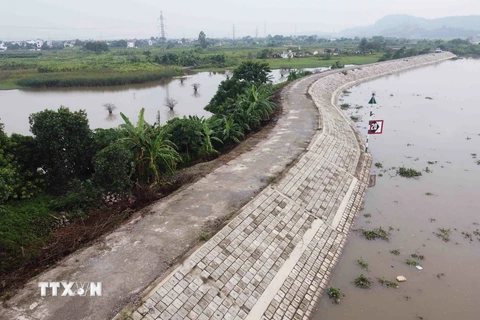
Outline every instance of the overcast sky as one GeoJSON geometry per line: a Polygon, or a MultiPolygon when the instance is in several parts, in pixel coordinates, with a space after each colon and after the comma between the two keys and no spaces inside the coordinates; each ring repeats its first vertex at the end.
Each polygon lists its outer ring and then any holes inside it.
{"type": "Polygon", "coordinates": [[[295,0],[131,0],[0,0],[0,40],[18,40],[32,38],[39,38],[55,40],[70,38],[95,39],[127,38],[159,36],[158,19],[162,10],[166,21],[167,38],[196,38],[202,29],[209,37],[231,37],[234,23],[236,37],[254,36],[257,26],[259,36],[263,36],[265,21],[267,34],[276,34],[291,35],[316,32],[338,32],[346,28],[372,24],[381,17],[390,14],[408,14],[420,17],[431,18],[459,15],[480,15],[480,0],[295,0]]]}

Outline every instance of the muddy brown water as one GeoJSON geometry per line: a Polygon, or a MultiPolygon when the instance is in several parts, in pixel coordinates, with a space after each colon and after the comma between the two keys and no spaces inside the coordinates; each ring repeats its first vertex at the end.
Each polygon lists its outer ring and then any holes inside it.
{"type": "MultiPolygon", "coordinates": [[[[5,124],[5,132],[10,133],[30,134],[28,118],[30,114],[47,109],[57,110],[62,105],[76,111],[82,109],[86,110],[91,129],[102,128],[113,128],[123,123],[120,112],[124,113],[131,121],[136,122],[140,109],[145,107],[145,119],[150,123],[154,123],[157,118],[157,112],[160,111],[160,118],[162,124],[173,118],[191,115],[208,117],[212,114],[203,110],[215,93],[221,81],[232,73],[228,72],[203,72],[195,74],[184,79],[169,79],[168,81],[126,86],[99,88],[49,89],[0,91],[0,122],[5,124]],[[177,100],[177,104],[172,111],[164,105],[167,97],[177,100]],[[103,105],[107,103],[113,103],[116,107],[111,116],[105,109],[103,105]],[[199,82],[200,86],[197,94],[194,94],[192,85],[199,82]]],[[[286,80],[288,75],[281,76],[280,70],[272,70],[271,79],[274,84],[286,80]]],[[[313,68],[304,70],[317,71],[323,71],[329,68],[313,68]]]]}
{"type": "Polygon", "coordinates": [[[345,112],[349,115],[360,115],[363,120],[357,123],[361,133],[366,133],[369,107],[367,103],[373,90],[377,93],[374,119],[385,119],[384,134],[370,137],[370,145],[374,163],[381,162],[383,169],[372,167],[372,174],[377,174],[376,186],[367,190],[364,210],[358,215],[353,229],[393,228],[389,242],[380,240],[368,241],[358,232],[351,233],[343,254],[332,275],[329,285],[340,288],[345,295],[337,306],[324,293],[312,318],[318,320],[347,319],[431,319],[440,320],[463,319],[480,319],[480,236],[475,236],[474,231],[480,228],[480,192],[480,165],[475,164],[480,158],[480,94],[478,83],[480,60],[456,60],[378,79],[350,89],[350,94],[341,96],[339,103],[349,103],[353,107],[345,112]],[[408,179],[397,176],[391,167],[410,167],[422,172],[420,179],[408,179]],[[375,278],[382,277],[394,281],[399,274],[408,279],[396,289],[381,286],[375,278]],[[356,276],[363,273],[372,280],[371,289],[357,289],[353,283],[356,276]],[[425,260],[419,260],[423,270],[407,265],[406,261],[415,251],[425,256],[425,260]],[[451,229],[450,242],[444,242],[433,233],[439,233],[438,228],[451,229]],[[355,261],[361,258],[369,264],[369,271],[362,270],[355,261]],[[398,249],[402,253],[397,257],[388,251],[398,249]],[[354,109],[360,104],[363,109],[354,109]],[[363,214],[372,214],[370,219],[363,214]],[[425,172],[428,166],[430,173],[425,172]]]}

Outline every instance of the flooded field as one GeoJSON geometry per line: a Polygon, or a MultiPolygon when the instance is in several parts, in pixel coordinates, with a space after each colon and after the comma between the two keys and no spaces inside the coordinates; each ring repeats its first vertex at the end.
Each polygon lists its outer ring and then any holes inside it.
{"type": "Polygon", "coordinates": [[[359,117],[357,124],[362,134],[366,132],[369,108],[368,103],[372,90],[377,94],[374,119],[385,120],[384,134],[370,137],[370,150],[373,156],[372,174],[376,174],[376,186],[367,190],[364,209],[358,216],[342,256],[328,286],[341,289],[340,304],[333,304],[326,293],[322,297],[313,319],[319,320],[348,319],[364,320],[397,319],[431,319],[440,320],[463,319],[480,319],[480,92],[478,88],[479,60],[457,60],[389,76],[351,88],[340,97],[346,113],[350,116],[359,117]],[[369,231],[380,227],[388,233],[387,240],[367,240],[362,231],[369,231]],[[405,178],[396,174],[399,167],[411,168],[421,173],[419,178],[405,178]],[[354,281],[361,273],[372,281],[369,289],[356,288],[354,281]],[[379,283],[378,278],[394,281],[399,288],[383,286],[379,283]],[[395,279],[399,275],[406,277],[407,282],[397,283],[395,279]],[[369,265],[360,266],[358,259],[369,265]],[[416,269],[415,264],[421,265],[422,270],[416,269]]]}
{"type": "MultiPolygon", "coordinates": [[[[141,108],[145,108],[145,118],[150,123],[155,123],[158,110],[161,116],[161,124],[173,118],[193,115],[209,117],[210,113],[203,110],[215,93],[219,84],[232,72],[226,72],[203,72],[195,74],[184,79],[172,79],[162,82],[117,87],[97,88],[18,90],[0,91],[0,122],[5,124],[6,133],[30,134],[28,118],[31,113],[37,112],[47,109],[57,109],[62,105],[74,110],[86,109],[89,120],[90,128],[113,128],[123,123],[120,111],[132,120],[136,121],[141,108]],[[172,111],[164,105],[167,97],[176,100],[177,104],[172,111]],[[109,115],[103,105],[107,103],[112,103],[116,106],[113,115],[109,115]],[[194,94],[192,85],[199,82],[200,86],[197,94],[194,94]]],[[[281,76],[280,70],[272,70],[271,79],[273,83],[285,81],[288,75],[281,76]]],[[[329,68],[318,68],[304,70],[323,71],[329,68]]]]}

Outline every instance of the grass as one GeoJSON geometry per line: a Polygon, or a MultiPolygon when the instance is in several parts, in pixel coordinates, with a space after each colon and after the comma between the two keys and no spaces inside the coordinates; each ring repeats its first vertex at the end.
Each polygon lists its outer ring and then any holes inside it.
{"type": "Polygon", "coordinates": [[[344,103],[345,104],[341,104],[340,106],[342,110],[348,110],[351,106],[350,104],[344,103]]]}
{"type": "Polygon", "coordinates": [[[362,215],[366,218],[370,218],[372,215],[369,213],[367,213],[362,215]]]}
{"type": "Polygon", "coordinates": [[[423,175],[422,174],[422,173],[412,168],[409,168],[401,167],[397,169],[397,174],[401,176],[401,177],[410,178],[417,178],[423,175]]]}
{"type": "Polygon", "coordinates": [[[390,253],[395,255],[398,256],[399,256],[401,252],[400,251],[399,249],[392,249],[394,250],[390,250],[390,253]]]}
{"type": "Polygon", "coordinates": [[[381,227],[371,230],[365,230],[363,229],[361,230],[363,234],[367,240],[372,240],[381,239],[387,241],[389,241],[389,236],[388,232],[381,227]]]}
{"type": "Polygon", "coordinates": [[[357,276],[354,281],[355,286],[359,288],[366,289],[370,288],[371,284],[371,282],[369,278],[362,274],[361,274],[357,276]]]}
{"type": "Polygon", "coordinates": [[[209,238],[210,237],[208,233],[201,233],[199,237],[199,240],[202,241],[207,241],[209,238]]]}
{"type": "Polygon", "coordinates": [[[327,295],[328,295],[331,300],[332,298],[333,303],[338,304],[340,304],[341,291],[339,288],[333,287],[329,287],[327,291],[327,295]]]}
{"type": "Polygon", "coordinates": [[[425,195],[429,196],[433,196],[434,194],[430,192],[426,192],[425,195]]]}
{"type": "Polygon", "coordinates": [[[378,162],[376,162],[375,165],[376,168],[383,168],[383,167],[382,163],[378,162]]]}
{"type": "Polygon", "coordinates": [[[0,206],[0,214],[1,218],[0,229],[0,252],[4,256],[0,260],[0,274],[20,267],[31,259],[35,258],[39,251],[48,241],[54,235],[51,226],[54,220],[55,212],[50,205],[53,198],[49,196],[42,195],[34,198],[20,201],[13,201],[3,206],[0,206]]]}
{"type": "Polygon", "coordinates": [[[367,271],[369,271],[369,270],[368,266],[369,267],[368,263],[361,258],[357,260],[356,259],[357,264],[363,269],[367,271]]]}
{"type": "Polygon", "coordinates": [[[183,71],[178,68],[164,67],[160,67],[156,70],[143,70],[137,71],[121,72],[114,70],[96,70],[82,71],[67,73],[57,73],[37,74],[22,78],[17,81],[17,84],[22,87],[43,88],[74,87],[91,87],[114,86],[123,85],[144,83],[156,81],[182,75],[183,71]]]}
{"type": "Polygon", "coordinates": [[[413,253],[415,254],[411,254],[410,256],[415,259],[424,260],[425,258],[425,256],[417,253],[413,253]]]}
{"type": "Polygon", "coordinates": [[[450,241],[450,237],[449,237],[451,232],[450,229],[440,228],[439,227],[439,232],[435,233],[434,234],[445,242],[449,242],[450,241]]]}
{"type": "Polygon", "coordinates": [[[462,236],[463,234],[465,239],[470,239],[468,240],[473,241],[473,237],[471,233],[467,232],[462,232],[462,236]]]}
{"type": "Polygon", "coordinates": [[[443,273],[437,273],[437,275],[436,275],[438,279],[440,279],[446,275],[443,273]]]}
{"type": "MultiPolygon", "coordinates": [[[[65,87],[78,86],[101,86],[140,83],[160,80],[164,78],[183,74],[183,67],[159,65],[153,61],[155,56],[163,57],[164,52],[162,48],[153,46],[131,50],[124,48],[112,48],[106,53],[98,54],[84,50],[78,47],[61,50],[50,50],[39,52],[14,51],[0,54],[0,90],[16,89],[24,87],[50,87],[61,86],[65,87]],[[147,49],[151,53],[149,58],[144,53],[147,49]]],[[[217,71],[232,70],[242,62],[251,59],[266,47],[258,46],[243,47],[239,46],[226,46],[221,48],[213,47],[194,54],[198,55],[197,67],[191,71],[217,71]],[[220,65],[211,62],[210,58],[218,54],[225,55],[225,62],[220,65]]],[[[319,56],[289,59],[253,59],[254,61],[267,62],[273,70],[285,67],[299,69],[306,68],[329,67],[333,63],[319,56]]],[[[376,62],[382,54],[363,56],[338,56],[334,58],[342,64],[363,64],[376,62]]],[[[192,51],[194,46],[178,46],[166,52],[180,54],[184,51],[192,51]]],[[[305,50],[321,51],[320,46],[315,44],[305,50]]],[[[274,47],[272,51],[277,52],[285,51],[285,47],[274,47]]]]}
{"type": "Polygon", "coordinates": [[[398,288],[398,286],[396,282],[388,280],[383,277],[381,278],[377,278],[378,282],[383,286],[390,288],[398,288]]]}
{"type": "Polygon", "coordinates": [[[406,264],[412,266],[416,266],[420,264],[415,260],[409,259],[408,259],[406,260],[406,264]]]}
{"type": "MultiPolygon", "coordinates": [[[[272,59],[260,60],[263,61],[268,62],[271,68],[274,69],[280,68],[284,66],[288,66],[292,68],[307,68],[326,67],[330,67],[332,64],[332,60],[324,60],[320,57],[302,57],[304,58],[280,59],[272,59]]],[[[334,61],[339,61],[341,65],[352,64],[359,65],[377,62],[381,55],[379,54],[373,54],[375,55],[361,56],[336,56],[334,61]]]]}
{"type": "Polygon", "coordinates": [[[357,122],[361,121],[361,117],[359,116],[352,116],[354,115],[350,116],[350,117],[353,122],[357,122]]]}

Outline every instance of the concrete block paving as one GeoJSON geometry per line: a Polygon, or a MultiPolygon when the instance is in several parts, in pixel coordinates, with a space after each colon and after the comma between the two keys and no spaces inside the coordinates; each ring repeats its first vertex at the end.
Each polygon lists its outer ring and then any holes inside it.
{"type": "Polygon", "coordinates": [[[320,130],[312,140],[307,150],[276,184],[270,185],[244,206],[232,221],[188,258],[150,292],[144,302],[132,315],[136,319],[308,319],[319,298],[327,286],[330,275],[339,258],[354,219],[360,209],[367,186],[372,161],[370,155],[363,152],[364,144],[354,125],[333,103],[340,90],[363,80],[433,62],[439,57],[421,56],[398,61],[347,69],[343,73],[331,72],[313,75],[290,86],[284,91],[289,95],[299,91],[308,91],[320,112],[320,130]]]}

